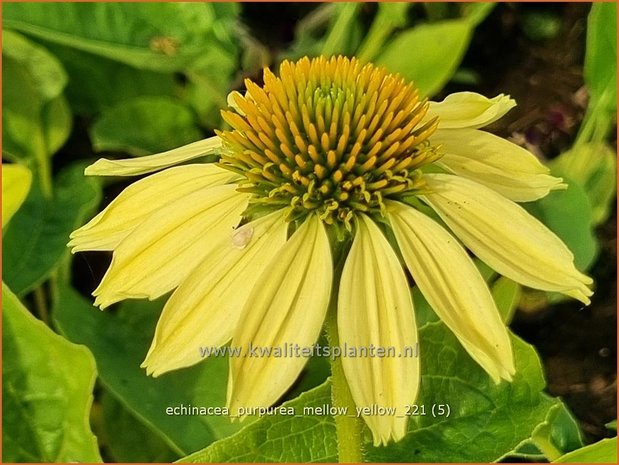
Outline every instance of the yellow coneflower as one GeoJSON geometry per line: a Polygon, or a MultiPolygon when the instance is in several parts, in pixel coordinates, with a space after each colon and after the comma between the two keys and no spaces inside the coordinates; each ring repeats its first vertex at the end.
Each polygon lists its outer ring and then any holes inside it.
{"type": "MultiPolygon", "coordinates": [[[[129,186],[104,211],[71,235],[72,250],[113,250],[112,264],[94,294],[101,309],[126,298],[155,298],[174,290],[165,307],[143,366],[154,376],[201,361],[198,347],[231,344],[245,351],[231,360],[228,399],[229,408],[270,406],[291,386],[303,368],[308,357],[247,357],[247,346],[277,347],[290,342],[310,347],[318,338],[331,302],[335,302],[340,345],[406,348],[417,343],[415,317],[404,265],[438,316],[454,332],[467,352],[497,382],[511,379],[515,369],[510,341],[490,293],[465,247],[500,273],[524,285],[565,294],[589,304],[591,279],[574,269],[572,254],[553,233],[514,202],[536,200],[565,185],[523,148],[478,129],[498,119],[516,104],[504,94],[491,99],[472,93],[454,93],[438,104],[421,99],[414,85],[371,64],[361,65],[355,58],[321,58],[282,63],[278,77],[265,68],[263,87],[246,80],[246,94],[230,94],[231,110],[222,112],[231,129],[205,140],[161,154],[129,160],[99,160],[85,171],[91,175],[137,175],[162,170],[129,186]],[[220,154],[219,162],[176,165],[211,154],[220,154]],[[430,206],[443,223],[426,214],[430,206]]],[[[398,415],[364,417],[377,445],[402,438],[406,430],[405,406],[415,401],[419,382],[418,357],[345,357],[341,362],[352,397],[358,406],[396,407],[398,415]]]]}

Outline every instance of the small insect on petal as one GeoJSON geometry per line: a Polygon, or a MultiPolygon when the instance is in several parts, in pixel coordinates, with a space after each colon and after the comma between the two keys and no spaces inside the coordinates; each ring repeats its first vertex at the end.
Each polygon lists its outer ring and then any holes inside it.
{"type": "Polygon", "coordinates": [[[232,243],[233,247],[243,250],[249,243],[253,237],[254,231],[252,227],[248,225],[246,225],[234,231],[231,238],[232,243]]]}

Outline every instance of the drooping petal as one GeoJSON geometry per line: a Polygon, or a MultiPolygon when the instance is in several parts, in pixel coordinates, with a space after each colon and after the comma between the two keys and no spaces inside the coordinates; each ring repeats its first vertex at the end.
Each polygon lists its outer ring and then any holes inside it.
{"type": "Polygon", "coordinates": [[[221,242],[217,246],[174,292],[167,302],[159,319],[151,347],[142,366],[146,368],[148,373],[157,376],[168,371],[192,365],[204,358],[199,347],[217,348],[230,340],[248,296],[258,279],[286,241],[287,225],[282,212],[278,211],[239,227],[221,242]]]}
{"type": "Polygon", "coordinates": [[[377,406],[396,409],[395,415],[377,415],[363,416],[372,433],[375,445],[385,444],[392,439],[396,441],[405,436],[407,420],[404,407],[414,402],[419,391],[419,357],[407,356],[408,349],[417,345],[417,332],[411,296],[404,272],[394,251],[376,224],[365,215],[360,215],[354,240],[343,270],[338,297],[338,327],[340,344],[358,349],[372,346],[382,348],[395,347],[395,354],[383,358],[363,356],[342,358],[343,369],[354,400],[358,408],[377,406]]]}
{"type": "Polygon", "coordinates": [[[85,175],[102,176],[131,176],[144,174],[160,170],[187,161],[212,154],[217,153],[221,147],[221,139],[217,136],[191,143],[187,145],[157,154],[129,159],[113,160],[103,158],[98,160],[94,163],[85,169],[85,175]]]}
{"type": "Polygon", "coordinates": [[[504,139],[483,131],[471,129],[447,129],[437,131],[432,136],[432,144],[442,144],[444,155],[437,161],[438,165],[455,174],[468,178],[493,189],[511,200],[518,202],[524,202],[536,200],[545,196],[552,190],[559,189],[565,189],[567,185],[562,183],[562,179],[549,175],[549,169],[542,164],[535,156],[523,148],[504,139]]]}
{"type": "Polygon", "coordinates": [[[501,378],[509,380],[515,371],[510,340],[506,329],[488,287],[470,258],[460,244],[442,227],[429,217],[411,207],[398,202],[388,202],[388,215],[397,241],[407,266],[420,290],[440,318],[454,333],[468,352],[487,372],[498,383],[501,378]]]}
{"type": "Polygon", "coordinates": [[[73,232],[68,246],[72,247],[72,253],[87,250],[97,251],[112,250],[136,227],[153,213],[167,205],[191,193],[201,189],[224,184],[234,179],[238,176],[213,164],[194,164],[170,168],[142,179],[132,184],[124,190],[101,212],[85,225],[73,232]]]}
{"type": "Polygon", "coordinates": [[[290,238],[260,276],[248,298],[232,341],[232,347],[240,347],[243,355],[231,359],[228,392],[228,404],[232,415],[237,415],[239,407],[262,407],[271,405],[288,389],[300,373],[308,358],[301,353],[296,356],[282,356],[283,350],[292,345],[301,348],[308,347],[317,341],[327,310],[331,291],[333,269],[329,242],[325,229],[316,215],[311,215],[290,238]],[[280,349],[280,356],[276,351],[267,356],[262,350],[272,350],[280,349]]]}
{"type": "Polygon", "coordinates": [[[435,117],[439,116],[439,129],[474,128],[478,128],[483,127],[499,119],[503,116],[512,108],[516,106],[516,102],[507,95],[502,94],[490,99],[482,95],[471,92],[461,92],[448,95],[442,102],[430,102],[428,111],[423,121],[429,121],[435,117]]]}
{"type": "Polygon", "coordinates": [[[203,259],[240,221],[242,213],[247,206],[248,196],[235,191],[236,185],[223,185],[197,191],[167,205],[149,217],[133,230],[115,249],[110,267],[99,286],[93,293],[96,297],[95,304],[104,308],[115,302],[128,298],[144,298],[155,299],[176,287],[203,259]]]}
{"type": "Polygon", "coordinates": [[[575,298],[588,305],[590,301],[588,297],[593,294],[588,286],[593,283],[591,279],[577,270],[573,263],[573,255],[559,238],[540,222],[518,205],[490,189],[475,182],[455,176],[442,174],[429,174],[424,176],[430,192],[422,197],[440,216],[462,242],[478,257],[498,272],[521,284],[538,289],[559,292],[575,298]]]}

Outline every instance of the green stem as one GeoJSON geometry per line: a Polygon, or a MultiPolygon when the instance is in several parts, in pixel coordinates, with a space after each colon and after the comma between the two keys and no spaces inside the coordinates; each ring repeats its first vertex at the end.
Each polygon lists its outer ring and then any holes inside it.
{"type": "Polygon", "coordinates": [[[577,135],[574,147],[591,142],[601,142],[605,140],[612,126],[612,115],[606,110],[607,104],[607,98],[605,93],[596,101],[591,103],[587,109],[580,129],[577,135]]]}
{"type": "Polygon", "coordinates": [[[392,23],[383,21],[381,16],[374,20],[366,38],[356,54],[358,59],[363,63],[372,61],[378,54],[382,48],[385,42],[394,29],[394,25],[392,23]]]}
{"type": "Polygon", "coordinates": [[[35,135],[34,133],[34,142],[35,146],[34,149],[38,175],[42,194],[46,199],[50,199],[53,194],[53,186],[50,159],[46,145],[44,135],[42,129],[39,129],[35,135]]]}
{"type": "Polygon", "coordinates": [[[34,289],[33,295],[36,309],[39,317],[43,322],[49,325],[49,312],[47,302],[47,297],[43,285],[42,285],[34,289]]]}
{"type": "MultiPolygon", "coordinates": [[[[53,194],[53,180],[50,159],[43,129],[39,126],[39,130],[33,135],[34,139],[34,152],[37,171],[41,192],[46,201],[51,201],[53,194]]],[[[48,302],[48,295],[43,283],[34,290],[34,299],[38,314],[41,320],[50,326],[48,302]]],[[[55,273],[52,273],[50,280],[50,289],[55,286],[55,273]]]]}
{"type": "Polygon", "coordinates": [[[554,461],[564,454],[548,439],[544,437],[536,437],[534,440],[535,445],[538,447],[543,454],[550,462],[554,461]]]}
{"type": "MultiPolygon", "coordinates": [[[[361,463],[363,459],[362,443],[363,421],[355,415],[355,403],[347,383],[344,372],[341,359],[342,358],[330,358],[331,362],[331,381],[332,405],[336,408],[346,408],[348,415],[336,415],[335,419],[338,450],[338,459],[339,463],[361,463]]],[[[339,340],[335,305],[332,305],[326,322],[327,337],[331,347],[339,346],[339,340]]]]}

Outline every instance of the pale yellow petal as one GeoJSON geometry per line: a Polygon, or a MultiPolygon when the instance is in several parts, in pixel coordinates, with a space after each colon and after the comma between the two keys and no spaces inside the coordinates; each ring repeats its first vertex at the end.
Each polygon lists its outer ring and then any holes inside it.
{"type": "Polygon", "coordinates": [[[459,243],[441,226],[424,214],[408,206],[398,202],[389,202],[387,205],[389,218],[398,244],[407,266],[420,290],[439,317],[454,333],[468,352],[488,373],[498,383],[501,378],[510,380],[515,371],[510,340],[495,303],[487,286],[473,262],[459,243]]]}
{"type": "Polygon", "coordinates": [[[99,286],[92,295],[98,296],[94,304],[104,308],[115,302],[128,298],[145,298],[154,299],[177,287],[216,245],[237,226],[247,205],[248,196],[235,191],[236,185],[224,185],[197,191],[167,205],[149,217],[137,227],[115,249],[110,267],[99,286]]]}
{"type": "Polygon", "coordinates": [[[360,215],[354,240],[343,269],[338,297],[338,327],[340,344],[356,348],[367,347],[395,348],[394,356],[378,357],[359,356],[342,358],[343,369],[354,400],[358,408],[377,406],[396,409],[394,415],[369,415],[363,417],[372,432],[375,445],[385,444],[391,440],[399,441],[406,433],[407,420],[405,406],[413,403],[417,397],[420,378],[418,357],[414,356],[417,342],[417,332],[411,296],[404,272],[394,251],[376,224],[365,215],[360,215]]]}
{"type": "Polygon", "coordinates": [[[471,92],[461,92],[448,95],[442,102],[430,102],[429,109],[423,121],[429,121],[435,117],[439,117],[439,129],[474,128],[478,128],[483,127],[499,119],[503,116],[512,108],[516,106],[516,102],[507,95],[502,94],[490,99],[482,95],[471,92]]]}
{"type": "Polygon", "coordinates": [[[4,227],[19,208],[27,197],[32,181],[32,173],[27,167],[16,164],[2,164],[2,227],[4,227]]]}
{"type": "Polygon", "coordinates": [[[86,175],[103,176],[131,176],[144,174],[156,171],[176,165],[190,160],[217,153],[221,147],[221,139],[217,136],[191,143],[187,145],[157,154],[129,159],[113,160],[103,158],[98,160],[84,170],[86,175]]]}
{"type": "Polygon", "coordinates": [[[562,183],[562,179],[551,176],[548,169],[532,154],[523,148],[504,139],[483,131],[471,129],[446,129],[436,131],[432,136],[432,143],[442,145],[443,157],[438,160],[438,165],[455,174],[468,178],[493,189],[511,200],[518,202],[524,202],[536,200],[545,196],[552,190],[567,188],[566,184],[562,183]]]}
{"type": "Polygon", "coordinates": [[[284,349],[286,344],[295,344],[300,348],[312,346],[319,336],[329,303],[333,272],[329,241],[323,225],[316,215],[311,215],[282,248],[258,279],[241,314],[241,320],[233,337],[232,346],[241,348],[243,356],[231,358],[228,403],[232,415],[238,414],[238,407],[262,407],[271,405],[288,389],[298,376],[307,360],[308,356],[278,356],[274,353],[269,356],[253,356],[250,347],[267,350],[284,349]]]}
{"type": "Polygon", "coordinates": [[[148,373],[157,376],[168,371],[192,365],[203,359],[199,347],[217,348],[230,340],[239,320],[241,311],[253,286],[286,241],[287,225],[282,212],[278,211],[242,226],[229,234],[178,287],[167,302],[159,319],[151,347],[142,366],[146,368],[148,373]]]}
{"type": "Polygon", "coordinates": [[[498,272],[521,284],[538,289],[559,292],[575,298],[586,304],[590,303],[588,298],[592,293],[588,286],[593,283],[591,279],[577,270],[573,263],[573,255],[559,238],[540,222],[518,205],[490,189],[475,182],[455,176],[442,174],[431,174],[423,176],[430,191],[422,197],[440,216],[462,242],[478,257],[498,272]]]}
{"type": "Polygon", "coordinates": [[[238,176],[213,164],[194,164],[170,168],[158,173],[153,174],[132,184],[120,193],[108,206],[85,225],[73,232],[68,246],[72,248],[73,253],[86,250],[95,250],[99,251],[112,250],[136,227],[152,214],[165,206],[182,198],[191,193],[201,189],[224,184],[233,180],[238,176]]]}

